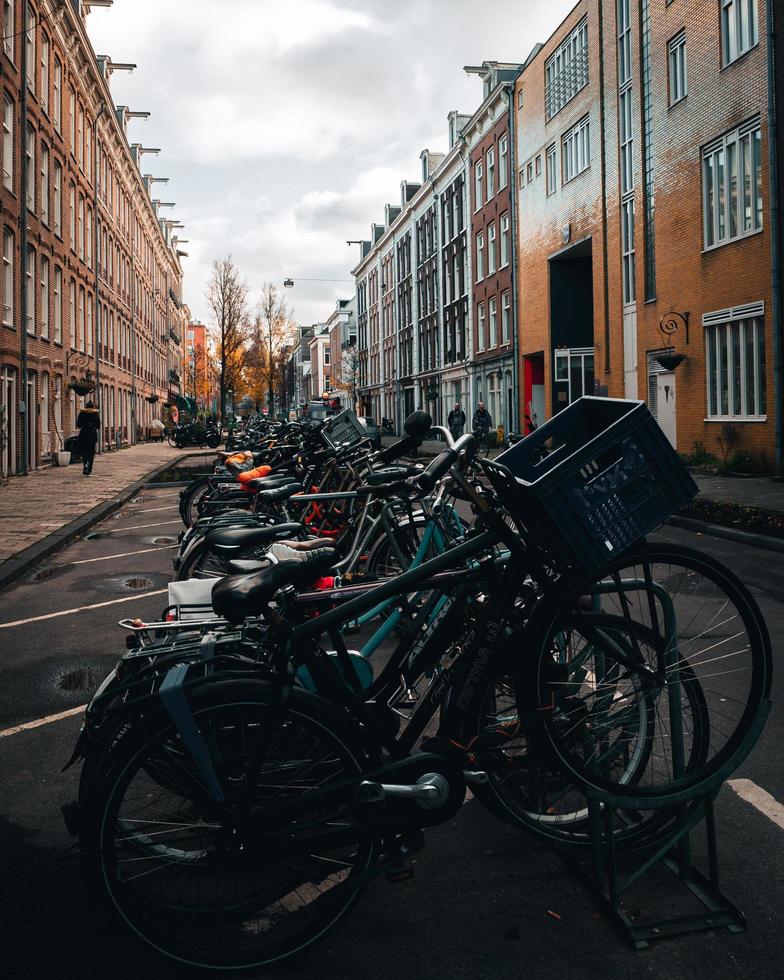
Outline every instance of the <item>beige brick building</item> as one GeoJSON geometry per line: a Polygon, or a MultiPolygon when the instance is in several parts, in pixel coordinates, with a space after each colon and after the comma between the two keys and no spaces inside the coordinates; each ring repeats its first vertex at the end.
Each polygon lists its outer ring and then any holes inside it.
{"type": "Polygon", "coordinates": [[[76,415],[84,400],[68,385],[87,381],[95,386],[89,395],[102,411],[102,447],[135,441],[152,419],[161,416],[163,403],[180,395],[187,312],[182,299],[182,269],[171,222],[163,221],[152,198],[150,177],[142,175],[143,146],[128,140],[129,109],[114,105],[110,91],[111,61],[94,53],[85,29],[86,5],[74,2],[3,0],[3,39],[0,54],[0,105],[3,115],[1,210],[3,242],[2,278],[3,315],[0,327],[0,400],[5,416],[6,445],[2,455],[3,472],[13,474],[45,464],[64,438],[73,433],[76,415]]]}

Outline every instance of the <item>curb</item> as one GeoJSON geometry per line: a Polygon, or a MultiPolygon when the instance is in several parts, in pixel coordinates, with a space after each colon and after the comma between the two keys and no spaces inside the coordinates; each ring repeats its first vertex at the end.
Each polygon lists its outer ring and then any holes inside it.
{"type": "Polygon", "coordinates": [[[749,546],[780,553],[784,553],[784,539],[776,538],[701,521],[696,519],[680,517],[674,514],[665,522],[672,526],[743,544],[749,546]]]}
{"type": "Polygon", "coordinates": [[[101,503],[13,556],[0,563],[0,591],[21,577],[35,565],[59,551],[85,531],[124,505],[130,499],[138,494],[147,484],[149,480],[187,458],[191,454],[183,453],[149,471],[143,477],[127,487],[117,496],[101,503]]]}

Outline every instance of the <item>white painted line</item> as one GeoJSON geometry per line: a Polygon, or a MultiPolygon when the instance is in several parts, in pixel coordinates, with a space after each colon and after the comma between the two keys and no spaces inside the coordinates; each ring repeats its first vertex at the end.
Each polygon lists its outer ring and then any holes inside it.
{"type": "Polygon", "coordinates": [[[181,524],[181,520],[176,520],[172,521],[167,521],[131,526],[125,527],[109,528],[110,532],[119,531],[123,531],[161,526],[175,524],[181,524]]]}
{"type": "Polygon", "coordinates": [[[784,806],[776,800],[773,796],[750,780],[741,778],[728,781],[728,785],[740,798],[749,803],[778,826],[779,828],[784,829],[784,806]]]}
{"type": "Polygon", "coordinates": [[[179,547],[179,545],[170,545],[166,546],[161,546],[105,556],[79,560],[70,562],[64,564],[75,565],[103,561],[118,558],[153,552],[159,552],[179,547]]]}
{"type": "Polygon", "coordinates": [[[134,514],[139,514],[176,509],[180,508],[178,504],[169,505],[162,507],[143,509],[134,512],[134,514]]]}
{"type": "Polygon", "coordinates": [[[137,594],[97,603],[82,606],[29,618],[4,623],[0,623],[0,629],[15,627],[60,617],[94,609],[135,600],[139,600],[166,593],[168,589],[164,588],[148,592],[137,594]]]}
{"type": "Polygon", "coordinates": [[[70,717],[84,712],[88,705],[84,704],[77,707],[55,714],[51,715],[16,726],[5,729],[0,731],[0,738],[11,736],[20,732],[32,729],[70,717]]]}

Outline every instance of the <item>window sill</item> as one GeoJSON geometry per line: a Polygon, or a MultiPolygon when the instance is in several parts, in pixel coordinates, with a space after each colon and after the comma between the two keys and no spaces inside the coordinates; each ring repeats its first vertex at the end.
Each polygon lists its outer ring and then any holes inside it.
{"type": "Polygon", "coordinates": [[[767,422],[767,415],[763,416],[731,416],[707,417],[702,420],[706,423],[724,423],[729,422],[736,423],[752,423],[767,422]]]}
{"type": "Polygon", "coordinates": [[[704,247],[700,253],[704,255],[715,251],[728,245],[736,244],[743,241],[754,237],[760,234],[765,230],[765,225],[753,231],[746,232],[733,238],[724,240],[713,245],[704,247]]]}
{"type": "Polygon", "coordinates": [[[733,59],[720,67],[720,71],[722,72],[732,67],[737,64],[759,47],[759,39],[752,46],[740,53],[733,59]]]}
{"type": "Polygon", "coordinates": [[[583,174],[587,173],[590,169],[590,165],[566,180],[562,180],[561,188],[563,188],[572,183],[579,177],[583,174]]]}
{"type": "Polygon", "coordinates": [[[668,107],[668,111],[669,111],[681,105],[688,97],[688,92],[677,100],[671,103],[668,107]]]}

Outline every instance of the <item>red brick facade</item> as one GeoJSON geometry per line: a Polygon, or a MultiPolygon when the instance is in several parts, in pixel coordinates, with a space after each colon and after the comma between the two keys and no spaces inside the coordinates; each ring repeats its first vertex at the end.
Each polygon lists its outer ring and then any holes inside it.
{"type": "Polygon", "coordinates": [[[71,4],[27,4],[33,15],[24,51],[24,2],[3,5],[14,29],[4,24],[0,61],[0,109],[4,111],[3,180],[0,189],[4,257],[0,282],[4,311],[0,332],[0,395],[6,418],[7,447],[3,455],[4,473],[20,472],[26,447],[29,469],[42,464],[74,430],[75,417],[83,400],[67,386],[89,374],[96,386],[90,395],[102,412],[104,448],[134,440],[162,410],[162,403],[180,393],[187,311],[182,302],[182,270],[169,227],[159,219],[139,167],[139,148],[128,144],[126,111],[114,106],[109,89],[110,64],[95,57],[82,18],[71,4]],[[20,74],[23,56],[27,58],[26,134],[22,133],[23,86],[20,74]],[[25,224],[28,256],[21,254],[25,224]],[[22,436],[27,422],[27,447],[22,436]]]}

